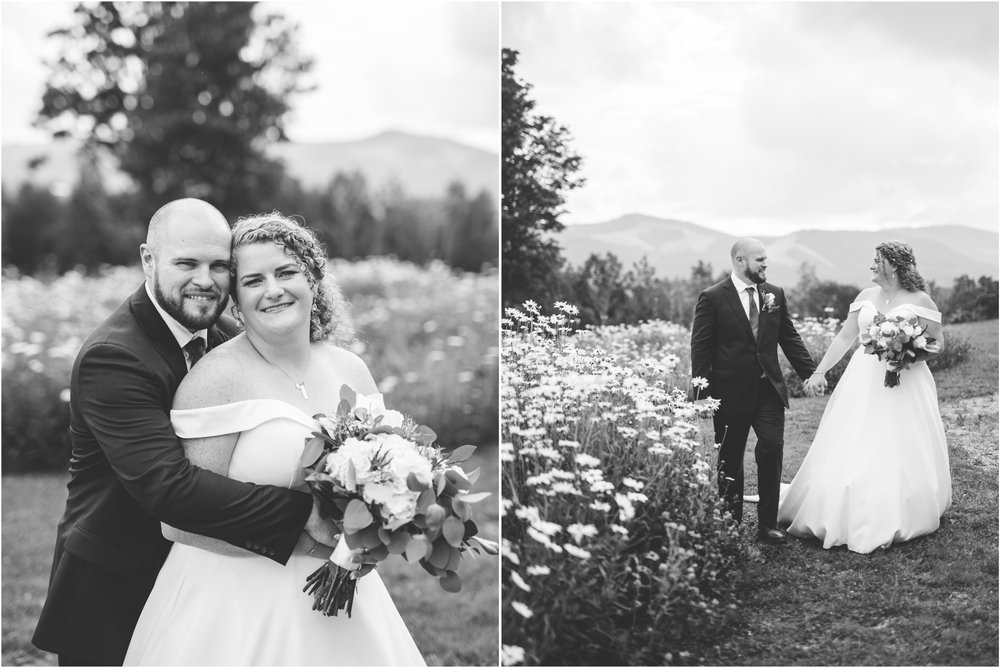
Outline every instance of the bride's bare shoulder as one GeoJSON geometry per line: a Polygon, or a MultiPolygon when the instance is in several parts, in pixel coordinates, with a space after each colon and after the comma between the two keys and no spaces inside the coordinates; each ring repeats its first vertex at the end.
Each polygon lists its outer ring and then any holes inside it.
{"type": "Polygon", "coordinates": [[[346,383],[362,394],[373,393],[378,391],[373,377],[368,367],[361,357],[353,352],[330,343],[321,342],[313,344],[313,350],[321,355],[321,359],[332,369],[336,370],[337,375],[345,379],[346,383]]]}
{"type": "Polygon", "coordinates": [[[857,297],[855,298],[855,302],[866,301],[874,302],[877,297],[879,290],[878,286],[872,286],[861,290],[857,297]]]}
{"type": "Polygon", "coordinates": [[[930,296],[930,295],[922,291],[916,291],[912,293],[911,300],[914,305],[932,310],[938,312],[940,312],[936,304],[930,296]]]}
{"type": "Polygon", "coordinates": [[[247,385],[247,359],[245,346],[241,344],[242,336],[238,336],[212,349],[189,371],[180,384],[174,398],[173,409],[187,409],[218,405],[241,399],[241,388],[247,385]]]}

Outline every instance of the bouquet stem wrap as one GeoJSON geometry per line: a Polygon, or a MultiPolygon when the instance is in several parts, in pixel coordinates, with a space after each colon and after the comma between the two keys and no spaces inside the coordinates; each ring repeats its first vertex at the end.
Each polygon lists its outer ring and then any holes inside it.
{"type": "Polygon", "coordinates": [[[341,538],[328,561],[321,566],[309,576],[303,591],[313,596],[313,609],[319,611],[326,616],[335,616],[343,609],[350,619],[357,582],[355,574],[361,567],[353,561],[353,552],[345,540],[341,538]]]}

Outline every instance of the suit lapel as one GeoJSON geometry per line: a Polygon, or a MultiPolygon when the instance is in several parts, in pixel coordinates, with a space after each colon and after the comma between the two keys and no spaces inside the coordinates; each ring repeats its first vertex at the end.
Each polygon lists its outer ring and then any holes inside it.
{"type": "Polygon", "coordinates": [[[180,380],[187,372],[187,367],[183,353],[170,330],[159,314],[146,291],[144,284],[130,297],[130,305],[138,323],[154,343],[157,351],[169,365],[180,380]]]}
{"type": "MultiPolygon", "coordinates": [[[[724,293],[727,301],[734,312],[737,320],[741,322],[747,335],[753,340],[754,338],[753,331],[746,313],[743,308],[740,296],[731,280],[727,279],[724,288],[724,293]]],[[[758,335],[760,331],[760,321],[758,321],[758,335]]]]}

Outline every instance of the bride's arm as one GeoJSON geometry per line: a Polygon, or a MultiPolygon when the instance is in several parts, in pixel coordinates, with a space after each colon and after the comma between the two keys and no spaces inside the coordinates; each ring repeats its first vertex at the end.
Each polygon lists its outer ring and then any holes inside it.
{"type": "Polygon", "coordinates": [[[929,310],[939,319],[936,321],[918,313],[918,322],[922,325],[926,326],[925,336],[934,339],[934,343],[929,345],[927,355],[921,358],[922,361],[928,361],[939,356],[943,353],[945,346],[945,342],[941,320],[941,315],[934,301],[926,293],[921,293],[921,298],[917,305],[929,310]]]}
{"type": "Polygon", "coordinates": [[[849,314],[842,327],[831,343],[816,369],[814,375],[825,376],[826,372],[836,365],[840,360],[853,346],[859,334],[858,317],[858,311],[854,311],[849,314]]]}

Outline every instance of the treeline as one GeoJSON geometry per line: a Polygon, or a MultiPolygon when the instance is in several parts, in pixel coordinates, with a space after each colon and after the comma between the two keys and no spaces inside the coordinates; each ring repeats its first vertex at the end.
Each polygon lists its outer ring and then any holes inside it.
{"type": "MultiPolygon", "coordinates": [[[[730,269],[714,271],[712,265],[699,260],[686,278],[661,278],[645,258],[626,269],[615,254],[607,253],[602,256],[591,254],[579,267],[564,263],[548,293],[546,301],[566,301],[579,307],[579,326],[625,324],[660,319],[690,326],[699,291],[729,277],[730,269]]],[[[810,317],[845,319],[850,305],[861,289],[857,286],[818,279],[812,265],[805,263],[800,265],[798,283],[784,288],[790,312],[801,318],[810,317]]],[[[994,319],[998,317],[998,281],[985,276],[976,281],[964,275],[955,280],[954,286],[947,291],[930,280],[927,291],[942,310],[945,322],[952,323],[994,319]]]]}
{"type": "Polygon", "coordinates": [[[297,27],[272,8],[266,10],[251,2],[163,3],[104,2],[79,4],[68,24],[49,34],[60,55],[48,64],[49,73],[36,122],[56,139],[75,138],[80,144],[80,181],[65,200],[32,184],[2,193],[2,262],[26,273],[59,273],[78,267],[90,270],[102,264],[133,264],[151,214],[164,203],[182,197],[197,197],[212,203],[229,218],[276,209],[287,215],[297,215],[316,230],[332,256],[349,259],[388,254],[420,265],[438,259],[459,270],[476,271],[497,264],[497,225],[494,197],[487,193],[469,193],[457,182],[433,198],[408,196],[397,184],[374,193],[359,173],[336,174],[324,188],[306,189],[265,148],[286,137],[285,121],[295,96],[311,89],[300,78],[311,70],[313,58],[298,51],[297,27]],[[127,192],[109,192],[97,167],[109,160],[130,181],[127,192]]]}
{"type": "MultiPolygon", "coordinates": [[[[337,173],[323,189],[305,189],[296,181],[286,178],[281,189],[263,208],[301,217],[306,224],[315,229],[332,257],[355,259],[375,255],[395,255],[398,259],[422,265],[438,259],[459,270],[477,272],[497,265],[497,217],[493,198],[486,192],[470,195],[461,183],[453,183],[437,198],[420,198],[407,195],[398,184],[373,192],[361,173],[337,173]]],[[[25,183],[14,194],[2,189],[2,264],[17,267],[22,274],[58,274],[74,268],[92,270],[103,264],[135,264],[138,259],[138,246],[144,239],[152,208],[140,192],[110,193],[84,169],[83,176],[68,197],[57,197],[46,188],[25,183]]],[[[234,216],[261,212],[249,209],[229,214],[234,216]]]]}

